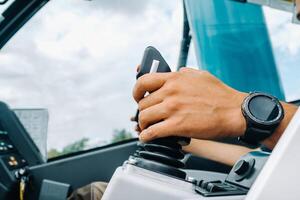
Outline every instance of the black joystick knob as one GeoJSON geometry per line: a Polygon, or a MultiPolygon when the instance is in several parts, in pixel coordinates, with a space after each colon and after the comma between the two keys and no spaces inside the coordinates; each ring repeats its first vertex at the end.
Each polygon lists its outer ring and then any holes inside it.
{"type": "Polygon", "coordinates": [[[248,162],[244,160],[240,160],[235,166],[234,168],[234,172],[239,175],[241,175],[247,172],[249,168],[249,164],[248,162]]]}

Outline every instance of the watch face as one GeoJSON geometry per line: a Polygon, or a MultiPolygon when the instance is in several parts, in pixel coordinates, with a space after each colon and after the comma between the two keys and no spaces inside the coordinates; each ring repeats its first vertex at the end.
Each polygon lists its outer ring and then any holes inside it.
{"type": "Polygon", "coordinates": [[[275,119],[279,114],[279,109],[276,102],[271,99],[271,98],[264,96],[257,96],[250,100],[248,106],[251,113],[254,116],[258,119],[264,121],[271,121],[275,119]]]}
{"type": "Polygon", "coordinates": [[[268,95],[257,93],[249,96],[251,97],[249,99],[248,97],[247,107],[246,111],[251,119],[262,124],[274,124],[281,120],[283,116],[283,109],[281,105],[278,100],[274,97],[268,95]]]}

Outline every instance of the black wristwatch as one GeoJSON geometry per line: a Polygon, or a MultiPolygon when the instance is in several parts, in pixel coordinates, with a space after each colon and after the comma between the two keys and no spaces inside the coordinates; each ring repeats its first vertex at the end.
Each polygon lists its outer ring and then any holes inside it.
{"type": "Polygon", "coordinates": [[[262,141],[267,138],[271,136],[280,123],[284,117],[284,110],[281,104],[277,98],[271,95],[263,93],[253,92],[248,95],[244,100],[241,107],[243,115],[245,118],[247,126],[245,132],[243,136],[238,139],[250,145],[256,146],[262,141]]]}

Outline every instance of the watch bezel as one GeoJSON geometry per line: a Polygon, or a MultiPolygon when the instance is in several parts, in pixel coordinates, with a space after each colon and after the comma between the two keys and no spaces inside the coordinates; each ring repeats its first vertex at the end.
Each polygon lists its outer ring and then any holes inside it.
{"type": "Polygon", "coordinates": [[[246,116],[247,120],[249,120],[253,123],[263,126],[269,127],[270,126],[278,125],[282,120],[284,116],[284,111],[282,106],[278,99],[275,97],[274,96],[263,93],[257,92],[253,92],[245,98],[243,103],[242,106],[242,111],[244,116],[246,116]],[[278,109],[278,115],[275,119],[268,121],[261,120],[255,117],[251,112],[249,108],[249,102],[254,98],[259,96],[262,96],[271,99],[271,101],[275,102],[276,105],[278,109]]]}

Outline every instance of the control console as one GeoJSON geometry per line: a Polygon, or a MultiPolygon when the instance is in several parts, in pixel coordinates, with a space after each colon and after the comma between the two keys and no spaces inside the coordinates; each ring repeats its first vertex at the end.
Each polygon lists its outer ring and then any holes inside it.
{"type": "Polygon", "coordinates": [[[270,154],[266,152],[258,151],[254,151],[245,155],[238,160],[231,170],[227,177],[223,182],[222,180],[210,181],[200,180],[197,182],[195,190],[200,194],[207,197],[214,196],[222,196],[241,195],[245,195],[248,191],[252,185],[268,158],[270,154]]]}
{"type": "Polygon", "coordinates": [[[43,157],[39,150],[15,114],[5,103],[0,102],[0,178],[0,199],[13,199],[13,197],[9,196],[10,191],[16,191],[17,184],[16,173],[17,172],[27,166],[31,166],[43,163],[44,162],[43,157]]]}
{"type": "MultiPolygon", "coordinates": [[[[216,178],[216,180],[211,180],[201,179],[201,177],[190,177],[188,176],[184,179],[170,174],[163,171],[157,171],[139,164],[140,160],[132,157],[127,160],[122,167],[118,167],[110,181],[102,199],[107,200],[132,199],[137,199],[150,200],[154,199],[175,200],[199,200],[206,199],[213,200],[217,199],[230,200],[240,200],[244,199],[251,186],[254,182],[268,158],[270,154],[262,151],[255,151],[249,153],[242,157],[236,163],[226,178],[216,178]]],[[[217,177],[215,172],[199,172],[200,175],[206,174],[206,177],[217,177]]],[[[189,174],[189,170],[183,170],[188,174],[189,174]]],[[[192,175],[196,176],[195,170],[192,175]]]]}

